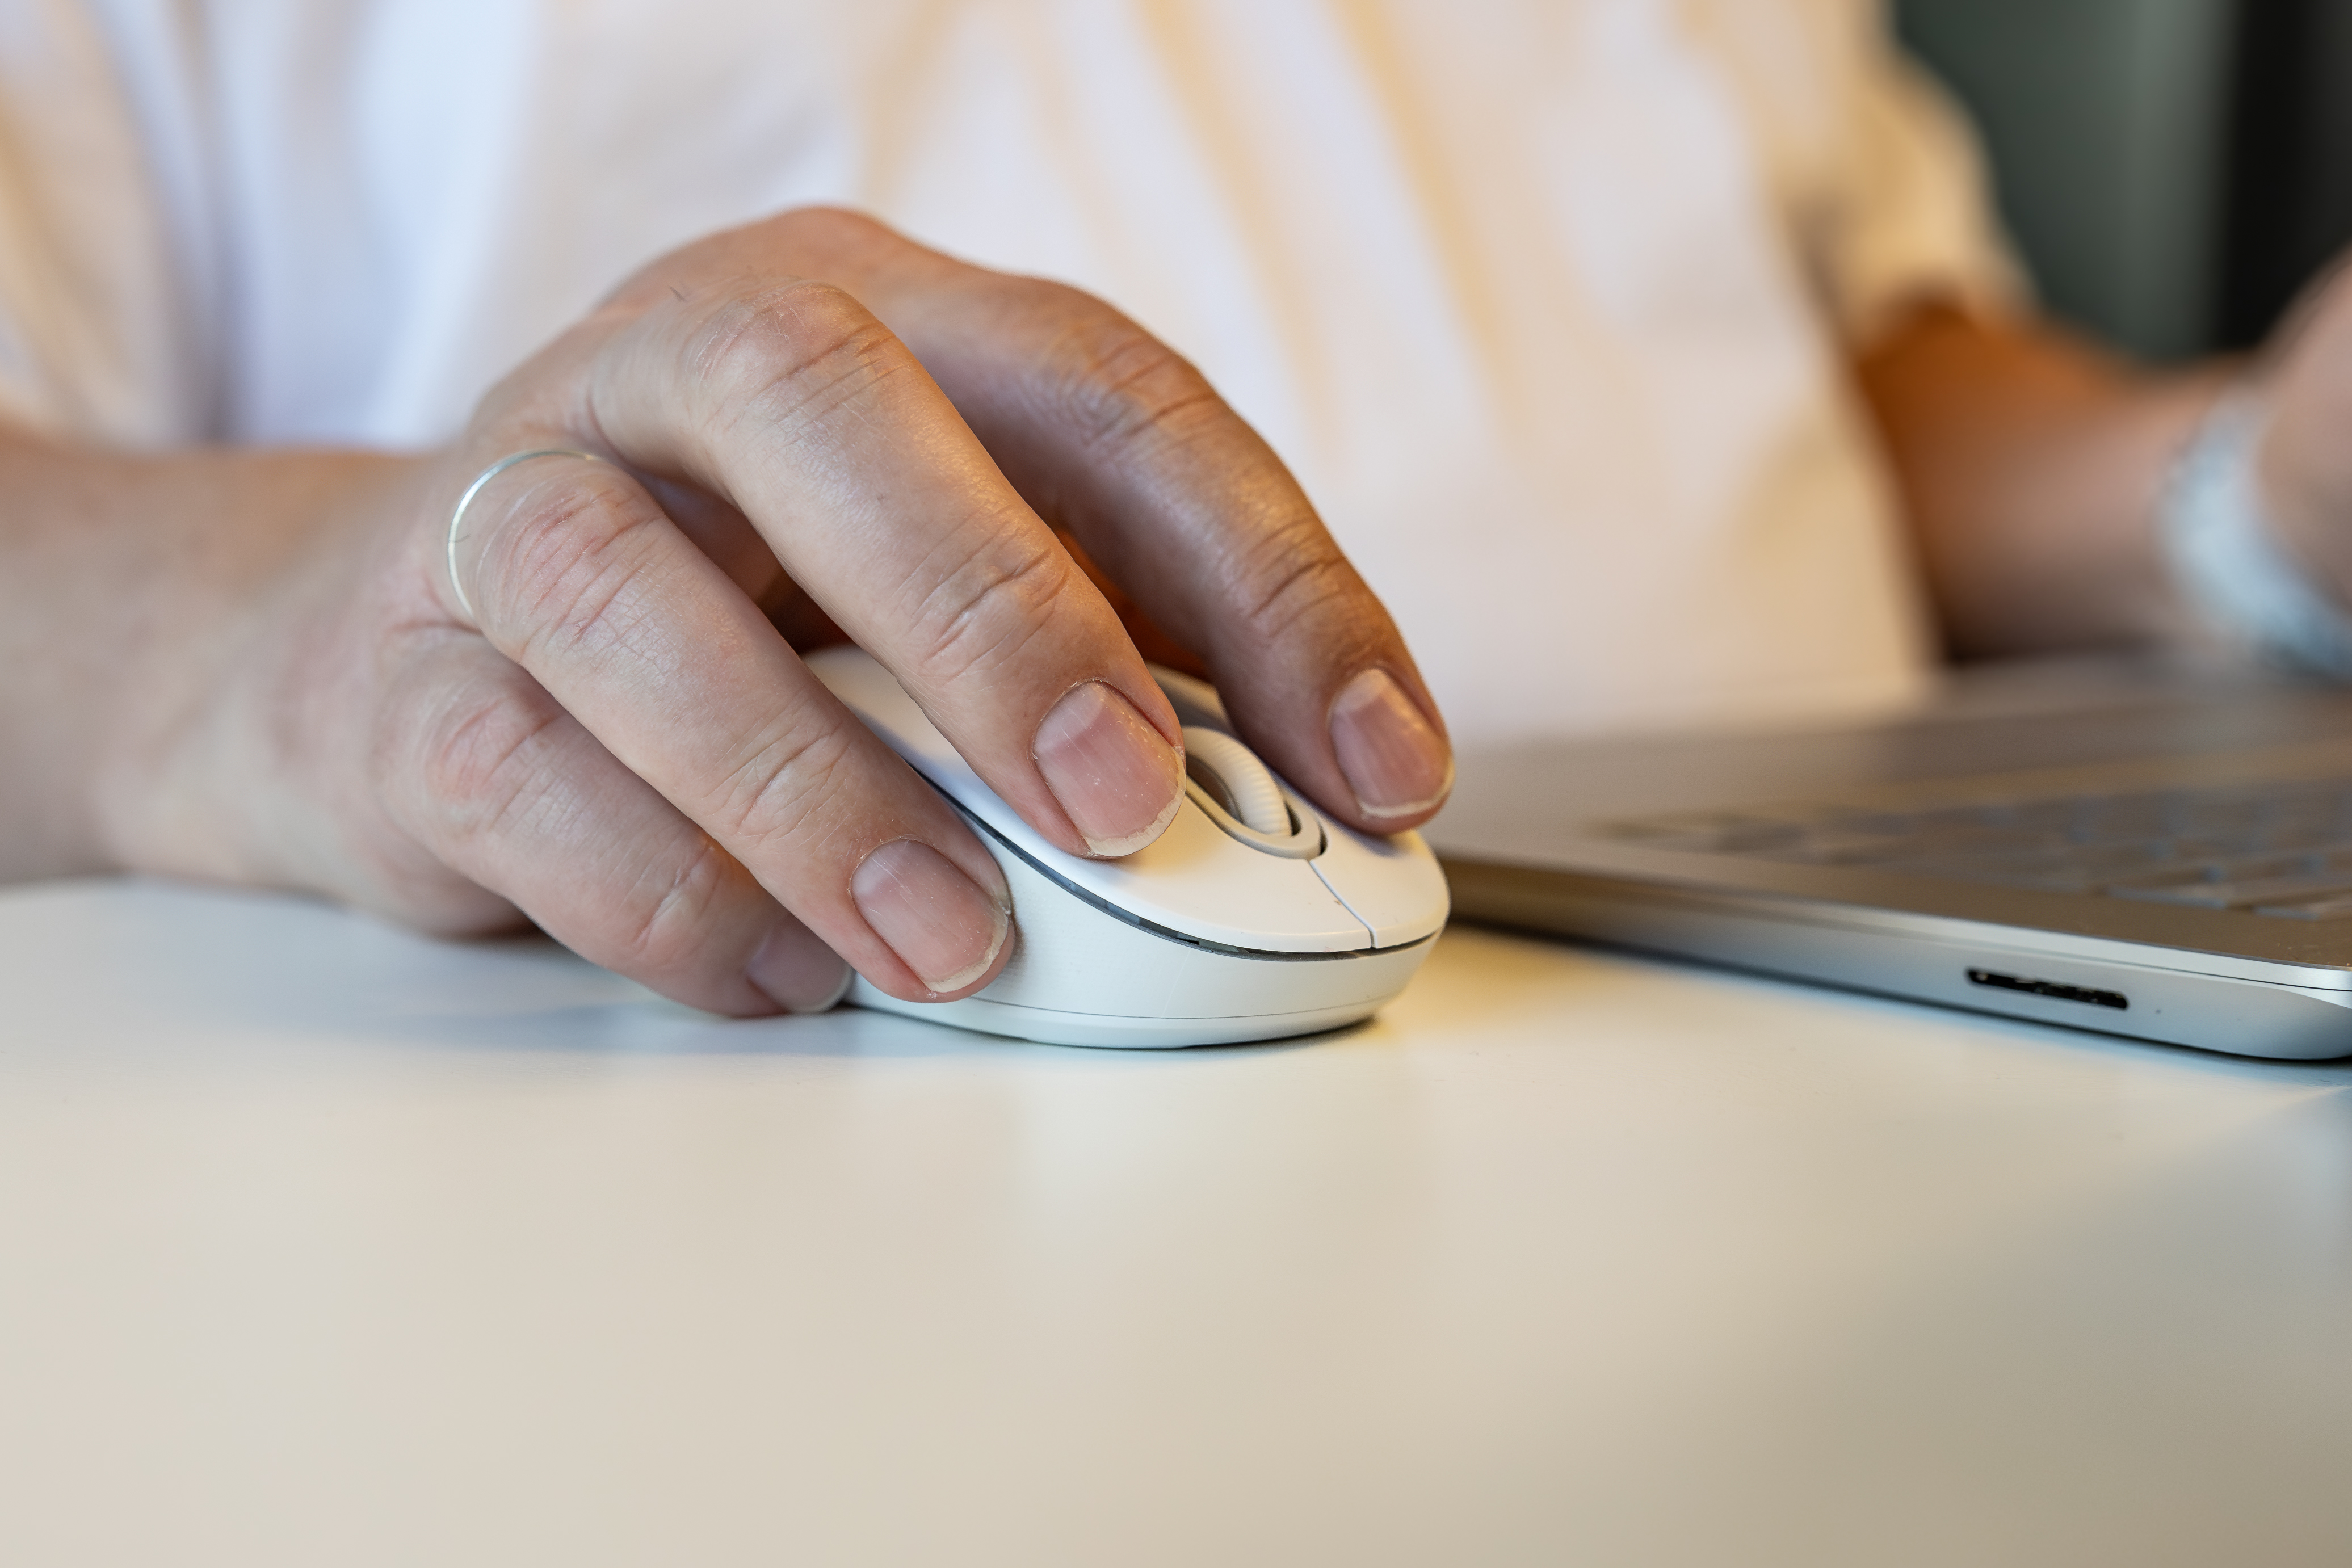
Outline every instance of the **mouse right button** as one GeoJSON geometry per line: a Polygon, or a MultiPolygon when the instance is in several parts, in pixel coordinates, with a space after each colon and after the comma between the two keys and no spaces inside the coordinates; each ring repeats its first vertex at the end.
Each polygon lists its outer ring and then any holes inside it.
{"type": "Polygon", "coordinates": [[[1325,817],[1327,844],[1323,854],[1307,863],[1337,897],[1372,931],[1375,948],[1401,946],[1427,938],[1442,929],[1450,909],[1450,894],[1442,867],[1418,833],[1409,831],[1380,839],[1360,834],[1325,817]]]}

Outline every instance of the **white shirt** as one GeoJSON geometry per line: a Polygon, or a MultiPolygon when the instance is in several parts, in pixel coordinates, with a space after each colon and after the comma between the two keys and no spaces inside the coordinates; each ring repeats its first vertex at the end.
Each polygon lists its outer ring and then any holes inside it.
{"type": "Polygon", "coordinates": [[[1460,741],[1885,703],[1912,691],[1930,658],[1923,614],[1891,498],[1843,376],[1843,346],[1919,293],[1993,298],[2013,287],[1962,131],[1895,57],[1868,0],[21,0],[0,14],[0,409],[46,427],[129,445],[187,442],[430,444],[452,433],[490,382],[646,259],[709,230],[799,203],[849,203],[975,261],[1070,280],[1112,299],[1193,360],[1285,456],[1407,633],[1460,741]]]}

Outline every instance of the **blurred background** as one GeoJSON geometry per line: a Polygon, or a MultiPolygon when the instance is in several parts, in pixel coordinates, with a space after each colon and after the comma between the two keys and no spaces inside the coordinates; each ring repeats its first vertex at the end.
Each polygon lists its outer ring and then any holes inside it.
{"type": "Polygon", "coordinates": [[[1897,26],[1906,45],[1974,113],[1986,141],[2004,214],[2050,309],[2108,341],[2149,359],[2168,360],[2257,342],[2303,287],[2352,236],[2352,0],[1895,0],[1897,26]]]}

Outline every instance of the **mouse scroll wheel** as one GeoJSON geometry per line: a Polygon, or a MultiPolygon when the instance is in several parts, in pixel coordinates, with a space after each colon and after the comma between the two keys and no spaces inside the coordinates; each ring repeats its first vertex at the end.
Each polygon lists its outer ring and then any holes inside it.
{"type": "Polygon", "coordinates": [[[1263,834],[1288,836],[1294,830],[1280,787],[1266,766],[1244,744],[1230,735],[1200,727],[1187,726],[1182,728],[1188,775],[1237,821],[1263,834]]]}

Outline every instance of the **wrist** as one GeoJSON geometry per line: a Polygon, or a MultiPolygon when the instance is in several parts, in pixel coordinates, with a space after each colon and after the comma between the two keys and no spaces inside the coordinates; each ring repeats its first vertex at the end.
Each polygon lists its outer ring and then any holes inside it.
{"type": "Polygon", "coordinates": [[[370,455],[211,452],[100,463],[86,478],[94,500],[74,566],[89,611],[68,634],[89,651],[78,768],[83,841],[95,867],[233,882],[314,886],[302,865],[306,821],[320,818],[321,763],[338,746],[329,697],[364,668],[353,660],[354,574],[367,570],[366,534],[384,535],[385,507],[403,503],[412,462],[370,455]]]}
{"type": "Polygon", "coordinates": [[[2158,507],[2159,535],[2175,583],[2212,633],[2269,664],[2338,680],[2352,680],[2352,614],[2337,589],[2312,566],[2312,557],[2271,506],[2263,461],[2270,431],[2269,409],[2259,390],[2242,383],[2218,397],[2169,476],[2158,507]]]}
{"type": "Polygon", "coordinates": [[[0,430],[0,479],[12,503],[0,517],[0,796],[9,806],[0,828],[0,881],[86,874],[119,868],[105,843],[100,798],[124,701],[136,687],[131,671],[152,616],[122,580],[128,562],[120,532],[101,515],[111,509],[90,499],[116,489],[131,461],[0,430]]]}
{"type": "Polygon", "coordinates": [[[2347,559],[2346,531],[2334,520],[2352,515],[2352,496],[2313,476],[2314,465],[2302,457],[2314,449],[2300,412],[2284,405],[2269,388],[2270,414],[2252,459],[2254,490],[2277,540],[2326,590],[2332,601],[2352,612],[2352,559],[2347,559]]]}

